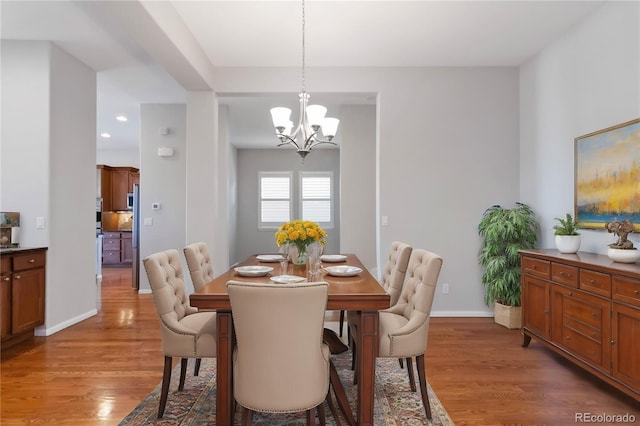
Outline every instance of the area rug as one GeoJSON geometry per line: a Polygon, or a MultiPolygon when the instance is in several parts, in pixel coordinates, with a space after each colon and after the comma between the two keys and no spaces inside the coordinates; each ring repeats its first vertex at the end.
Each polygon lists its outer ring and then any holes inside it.
{"type": "MultiPolygon", "coordinates": [[[[174,368],[165,414],[162,419],[156,419],[160,392],[160,384],[128,415],[120,422],[120,426],[157,425],[169,425],[192,426],[215,425],[215,400],[216,396],[215,379],[215,359],[203,359],[199,376],[193,376],[193,364],[190,359],[184,390],[178,392],[179,365],[174,368]]],[[[449,426],[454,424],[433,390],[428,385],[428,390],[433,420],[427,421],[419,392],[411,392],[406,369],[400,369],[397,359],[378,359],[376,366],[376,383],[374,407],[374,425],[379,426],[409,426],[420,425],[449,426]]],[[[332,358],[348,397],[351,406],[355,413],[356,388],[353,384],[353,372],[350,368],[351,362],[351,352],[346,352],[332,358]]],[[[285,426],[301,426],[305,424],[304,413],[273,416],[266,416],[256,413],[253,418],[253,425],[285,426]]],[[[326,404],[325,408],[327,425],[336,425],[335,421],[326,404]]],[[[240,409],[233,424],[240,424],[240,409]]],[[[342,424],[346,424],[343,418],[339,418],[342,424]]]]}

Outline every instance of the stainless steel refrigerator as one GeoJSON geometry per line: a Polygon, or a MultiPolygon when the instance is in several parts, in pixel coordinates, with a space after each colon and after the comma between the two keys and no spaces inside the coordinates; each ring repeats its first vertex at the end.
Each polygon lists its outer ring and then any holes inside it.
{"type": "Polygon", "coordinates": [[[141,221],[140,214],[140,197],[139,184],[133,184],[133,205],[132,228],[132,287],[139,290],[139,284],[140,274],[139,265],[140,259],[139,255],[140,251],[140,225],[141,221]]]}

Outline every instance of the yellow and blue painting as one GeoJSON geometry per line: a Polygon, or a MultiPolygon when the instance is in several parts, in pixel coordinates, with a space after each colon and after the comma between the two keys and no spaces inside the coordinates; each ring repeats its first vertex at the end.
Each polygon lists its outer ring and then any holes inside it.
{"type": "Polygon", "coordinates": [[[581,222],[584,228],[603,228],[605,223],[615,220],[621,221],[627,219],[633,223],[636,231],[640,231],[640,118],[626,123],[576,138],[575,143],[575,209],[576,219],[581,222]]]}

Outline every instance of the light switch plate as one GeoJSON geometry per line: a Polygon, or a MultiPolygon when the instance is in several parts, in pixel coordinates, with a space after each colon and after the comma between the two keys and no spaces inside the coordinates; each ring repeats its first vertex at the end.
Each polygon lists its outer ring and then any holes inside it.
{"type": "Polygon", "coordinates": [[[152,226],[153,224],[153,218],[144,218],[144,225],[147,226],[152,226]]]}
{"type": "Polygon", "coordinates": [[[36,228],[39,229],[44,229],[45,227],[45,218],[43,217],[36,217],[36,228]]]}

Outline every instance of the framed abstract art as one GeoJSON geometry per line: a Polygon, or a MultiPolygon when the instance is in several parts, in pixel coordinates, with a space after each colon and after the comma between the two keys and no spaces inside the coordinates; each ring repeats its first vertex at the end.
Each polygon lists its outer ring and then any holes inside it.
{"type": "Polygon", "coordinates": [[[575,217],[582,224],[582,228],[603,229],[606,222],[627,219],[633,223],[636,231],[640,231],[640,118],[575,138],[575,217]]]}

